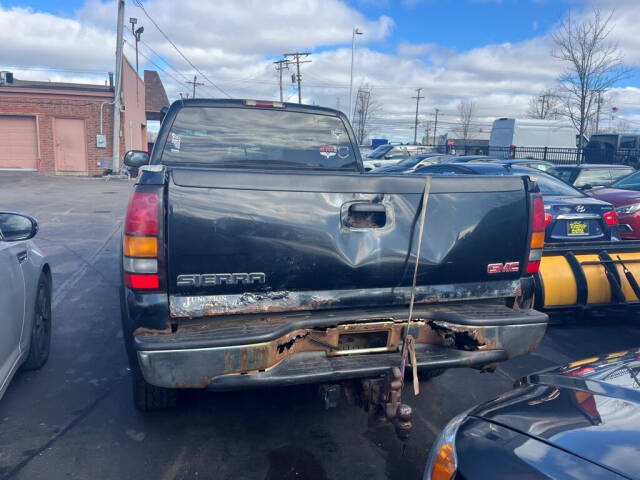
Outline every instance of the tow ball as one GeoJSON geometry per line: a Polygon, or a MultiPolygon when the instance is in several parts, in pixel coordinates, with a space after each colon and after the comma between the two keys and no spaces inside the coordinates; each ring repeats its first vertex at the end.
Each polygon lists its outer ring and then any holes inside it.
{"type": "Polygon", "coordinates": [[[404,379],[399,367],[393,367],[388,370],[384,376],[357,381],[343,382],[342,384],[324,385],[320,386],[320,394],[327,409],[336,407],[342,395],[349,404],[361,406],[368,414],[368,426],[371,428],[391,423],[399,440],[403,442],[408,441],[412,425],[412,410],[409,405],[401,403],[402,388],[404,379]]]}
{"type": "Polygon", "coordinates": [[[402,388],[404,380],[404,376],[398,367],[393,367],[382,377],[362,380],[362,406],[369,416],[369,426],[388,423],[392,424],[399,439],[404,442],[408,440],[412,425],[412,410],[409,405],[401,403],[402,388]]]}

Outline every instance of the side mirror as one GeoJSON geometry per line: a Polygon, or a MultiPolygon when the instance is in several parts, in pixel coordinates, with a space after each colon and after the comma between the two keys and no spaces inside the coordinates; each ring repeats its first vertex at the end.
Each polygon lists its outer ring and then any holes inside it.
{"type": "Polygon", "coordinates": [[[140,167],[149,164],[149,156],[148,152],[139,150],[131,150],[126,153],[123,158],[124,164],[130,167],[140,167]]]}
{"type": "Polygon", "coordinates": [[[384,159],[391,159],[393,158],[392,155],[386,155],[385,154],[384,159]]]}
{"type": "Polygon", "coordinates": [[[23,214],[8,212],[0,212],[0,240],[8,242],[27,240],[34,237],[38,231],[38,226],[37,221],[33,218],[23,214]]]}

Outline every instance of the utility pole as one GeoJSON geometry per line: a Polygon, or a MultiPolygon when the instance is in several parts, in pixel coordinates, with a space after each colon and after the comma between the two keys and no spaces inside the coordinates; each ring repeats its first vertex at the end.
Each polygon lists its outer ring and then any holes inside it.
{"type": "Polygon", "coordinates": [[[545,104],[547,96],[548,95],[544,94],[541,97],[541,108],[540,117],[541,119],[545,119],[545,104]]]}
{"type": "Polygon", "coordinates": [[[595,134],[599,134],[599,122],[601,106],[601,90],[597,90],[597,108],[596,119],[595,134]]]}
{"type": "Polygon", "coordinates": [[[352,32],[352,40],[351,63],[350,80],[349,103],[349,113],[350,121],[353,122],[352,103],[352,99],[353,77],[354,57],[355,41],[355,36],[364,34],[360,30],[359,32],[358,28],[354,28],[352,32]]]}
{"type": "Polygon", "coordinates": [[[418,88],[417,91],[417,96],[411,98],[416,98],[415,124],[414,122],[414,139],[413,144],[415,145],[417,142],[417,137],[418,117],[418,113],[419,103],[420,99],[425,97],[420,95],[422,88],[418,88]]]}
{"type": "Polygon", "coordinates": [[[137,23],[137,18],[130,17],[129,21],[131,24],[131,30],[133,35],[135,39],[136,59],[136,72],[139,73],[138,60],[138,44],[141,38],[141,34],[144,32],[144,28],[142,26],[135,30],[135,26],[137,23]]]}
{"type": "Polygon", "coordinates": [[[297,74],[293,76],[297,79],[299,104],[301,104],[301,84],[300,63],[310,63],[312,60],[300,60],[301,56],[303,59],[312,54],[309,52],[296,52],[294,53],[285,53],[284,56],[286,58],[288,57],[295,58],[297,74]]]}
{"type": "Polygon", "coordinates": [[[280,60],[274,62],[276,70],[277,71],[279,72],[279,78],[280,98],[280,102],[283,102],[283,94],[282,75],[282,71],[285,69],[289,70],[289,64],[288,60],[280,60]]]}
{"type": "Polygon", "coordinates": [[[425,128],[425,144],[427,144],[429,143],[430,135],[430,127],[431,123],[430,121],[426,121],[425,128]]]}
{"type": "Polygon", "coordinates": [[[117,34],[116,57],[116,83],[114,95],[113,130],[112,155],[112,172],[116,174],[119,172],[119,157],[120,135],[121,93],[122,77],[123,37],[125,0],[118,0],[117,34]]]}
{"type": "Polygon", "coordinates": [[[193,85],[193,89],[192,98],[195,98],[196,96],[196,86],[203,85],[205,84],[201,82],[197,82],[197,77],[195,74],[194,77],[193,81],[189,82],[185,82],[193,85]]]}
{"type": "Polygon", "coordinates": [[[438,115],[439,109],[437,108],[435,108],[435,119],[434,128],[433,141],[433,145],[437,145],[436,142],[437,123],[438,119],[438,115]]]}

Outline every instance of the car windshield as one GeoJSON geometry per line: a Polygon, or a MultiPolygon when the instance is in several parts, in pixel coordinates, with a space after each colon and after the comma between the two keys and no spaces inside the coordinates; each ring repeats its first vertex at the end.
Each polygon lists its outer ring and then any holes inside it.
{"type": "Polygon", "coordinates": [[[551,168],[548,173],[558,178],[567,183],[571,183],[572,176],[575,170],[571,168],[551,168]]]}
{"type": "Polygon", "coordinates": [[[393,145],[387,144],[379,146],[366,156],[368,157],[366,158],[374,159],[378,159],[383,158],[386,153],[393,148],[393,145]]]}
{"type": "Polygon", "coordinates": [[[625,189],[628,190],[640,191],[640,172],[636,172],[617,181],[611,184],[611,188],[625,189]]]}
{"type": "Polygon", "coordinates": [[[536,169],[516,169],[512,170],[513,174],[518,175],[525,175],[529,176],[531,180],[535,181],[538,185],[542,195],[551,195],[581,197],[587,196],[585,194],[560,180],[550,175],[544,174],[541,175],[536,169]]]}

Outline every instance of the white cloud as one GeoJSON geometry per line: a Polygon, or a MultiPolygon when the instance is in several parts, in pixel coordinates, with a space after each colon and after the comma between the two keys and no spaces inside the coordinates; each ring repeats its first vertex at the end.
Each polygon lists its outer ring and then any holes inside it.
{"type": "MultiPolygon", "coordinates": [[[[203,2],[199,0],[149,0],[144,2],[145,8],[191,61],[223,89],[238,97],[274,99],[278,97],[277,75],[272,62],[288,51],[312,50],[311,63],[302,65],[304,102],[348,109],[351,29],[356,26],[366,33],[358,38],[355,62],[354,92],[361,83],[373,85],[374,98],[381,107],[378,135],[392,133],[397,141],[412,138],[415,87],[422,87],[421,121],[429,120],[436,106],[440,109],[439,123],[445,128],[455,122],[457,103],[462,99],[473,99],[480,113],[479,123],[489,123],[494,116],[515,116],[524,114],[531,96],[553,85],[563,65],[550,57],[551,45],[548,36],[539,36],[517,43],[492,44],[462,52],[433,43],[399,43],[394,54],[376,50],[377,42],[388,43],[395,22],[388,15],[371,18],[340,0],[260,0],[203,2]]],[[[87,0],[71,19],[20,8],[0,8],[0,43],[3,47],[2,66],[49,67],[59,69],[102,72],[94,74],[14,69],[17,78],[103,82],[107,71],[113,70],[115,43],[115,11],[113,1],[87,0]]],[[[178,98],[178,93],[191,91],[186,82],[196,73],[154,27],[141,10],[127,3],[126,19],[134,15],[145,28],[143,40],[180,72],[167,69],[178,81],[161,71],[170,98],[178,98]]],[[[592,0],[592,4],[604,8],[616,4],[614,39],[618,40],[628,62],[640,66],[640,38],[636,34],[640,13],[635,0],[592,0]]],[[[636,118],[640,109],[640,89],[629,87],[611,90],[611,101],[619,103],[627,118],[636,118]]],[[[141,52],[166,69],[165,63],[141,44],[141,52]]],[[[285,76],[285,95],[295,99],[289,72],[285,76]]],[[[208,84],[198,89],[202,95],[219,96],[219,92],[208,84]]],[[[130,59],[134,58],[131,35],[127,33],[125,52],[130,59]]],[[[384,0],[360,0],[361,4],[384,0]]],[[[142,67],[150,66],[141,56],[142,67]]]]}

